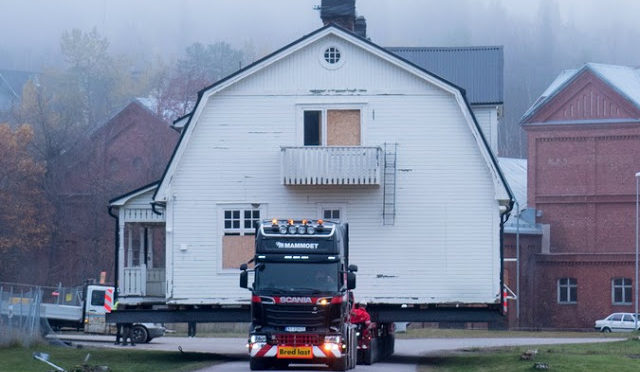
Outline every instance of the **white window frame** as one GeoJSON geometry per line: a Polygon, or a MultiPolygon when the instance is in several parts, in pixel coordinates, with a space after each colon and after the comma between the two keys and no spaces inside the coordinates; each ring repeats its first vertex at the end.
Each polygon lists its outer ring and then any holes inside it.
{"type": "Polygon", "coordinates": [[[255,229],[248,229],[244,228],[244,210],[260,210],[260,220],[266,219],[268,211],[267,204],[263,203],[217,203],[217,237],[216,241],[218,246],[217,253],[217,269],[219,274],[232,274],[237,275],[239,269],[235,268],[223,268],[223,238],[228,229],[225,229],[225,210],[240,210],[240,229],[231,229],[231,232],[238,232],[240,236],[250,235],[254,235],[255,229]]]}
{"type": "Polygon", "coordinates": [[[632,283],[632,279],[628,278],[620,277],[616,277],[611,280],[612,296],[612,305],[631,305],[632,303],[633,294],[631,291],[631,296],[627,299],[625,295],[625,288],[633,289],[632,283]],[[618,302],[615,297],[615,288],[622,288],[622,301],[618,302]],[[617,280],[622,280],[622,285],[616,285],[615,282],[617,280]],[[628,282],[628,285],[625,283],[628,282]]]}
{"type": "Polygon", "coordinates": [[[568,277],[562,277],[557,280],[557,303],[562,305],[569,304],[577,304],[578,292],[578,281],[576,278],[568,277]],[[561,292],[564,290],[567,296],[567,301],[561,301],[561,292]],[[573,288],[576,295],[576,301],[571,301],[571,297],[570,295],[573,288]],[[575,284],[570,284],[570,280],[575,280],[575,284]],[[566,284],[561,284],[561,281],[566,281],[566,284]]]}
{"type": "Polygon", "coordinates": [[[340,217],[339,222],[348,222],[347,215],[347,207],[345,203],[318,203],[317,208],[317,213],[318,219],[324,219],[324,210],[340,210],[340,217]]]}
{"type": "Polygon", "coordinates": [[[304,111],[320,111],[321,138],[321,142],[319,146],[306,146],[309,147],[327,147],[327,111],[332,110],[360,110],[360,146],[366,146],[365,141],[365,121],[367,104],[363,103],[330,103],[326,104],[298,104],[296,110],[297,124],[296,128],[297,128],[296,142],[298,146],[304,146],[304,111]]]}

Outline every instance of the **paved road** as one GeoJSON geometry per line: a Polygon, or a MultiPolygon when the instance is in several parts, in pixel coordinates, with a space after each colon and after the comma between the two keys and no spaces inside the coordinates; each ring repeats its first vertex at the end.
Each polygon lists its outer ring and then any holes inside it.
{"type": "MultiPolygon", "coordinates": [[[[475,348],[510,346],[609,342],[624,340],[623,338],[612,338],[594,337],[592,338],[449,338],[415,339],[402,339],[396,340],[396,352],[389,360],[369,366],[358,366],[354,371],[388,371],[403,372],[414,371],[422,356],[438,353],[475,348]]],[[[230,361],[197,371],[197,372],[238,371],[248,371],[247,353],[245,348],[246,338],[212,338],[163,337],[152,340],[149,344],[135,345],[138,349],[177,351],[179,346],[184,352],[203,352],[223,355],[230,361]]],[[[114,336],[75,335],[64,335],[59,338],[82,344],[103,347],[123,348],[113,345],[114,336]]],[[[304,366],[294,366],[289,370],[328,370],[321,366],[315,366],[311,368],[304,366]]]]}

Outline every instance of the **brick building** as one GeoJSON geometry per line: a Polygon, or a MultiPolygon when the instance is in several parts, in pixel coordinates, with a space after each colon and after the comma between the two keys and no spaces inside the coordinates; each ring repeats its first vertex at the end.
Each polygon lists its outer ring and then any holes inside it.
{"type": "MultiPolygon", "coordinates": [[[[614,312],[633,312],[633,290],[635,255],[635,215],[636,187],[635,173],[640,170],[640,72],[630,67],[597,64],[587,64],[581,68],[562,72],[523,117],[522,124],[528,135],[527,205],[536,217],[533,226],[539,233],[520,235],[520,326],[528,328],[591,328],[595,320],[614,312]]],[[[505,238],[505,257],[513,256],[515,246],[513,233],[505,238]]],[[[507,281],[514,281],[513,264],[505,261],[507,281]]],[[[518,326],[512,310],[510,317],[511,325],[518,326]]]]}
{"type": "Polygon", "coordinates": [[[55,166],[56,214],[56,233],[49,259],[52,265],[50,279],[72,284],[79,283],[88,278],[97,278],[101,271],[107,271],[109,280],[113,280],[113,254],[114,238],[113,221],[107,213],[108,199],[113,196],[155,181],[161,176],[178,138],[178,133],[137,99],[133,100],[115,115],[89,133],[82,141],[65,153],[55,166]]]}

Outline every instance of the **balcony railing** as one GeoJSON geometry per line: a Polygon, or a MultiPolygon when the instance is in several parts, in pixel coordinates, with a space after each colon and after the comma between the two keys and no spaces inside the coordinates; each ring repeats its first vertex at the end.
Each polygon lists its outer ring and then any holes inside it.
{"type": "Polygon", "coordinates": [[[281,147],[281,171],[283,184],[288,185],[379,185],[381,181],[381,169],[383,164],[382,151],[380,147],[363,147],[359,146],[349,147],[326,147],[307,146],[303,147],[281,147]]]}

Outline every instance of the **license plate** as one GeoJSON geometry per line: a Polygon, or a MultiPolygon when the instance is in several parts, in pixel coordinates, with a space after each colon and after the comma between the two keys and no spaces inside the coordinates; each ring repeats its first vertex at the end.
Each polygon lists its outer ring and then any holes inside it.
{"type": "Polygon", "coordinates": [[[291,326],[287,326],[286,328],[285,326],[285,331],[288,332],[304,332],[306,331],[306,327],[299,327],[291,326]]]}
{"type": "Polygon", "coordinates": [[[312,352],[312,347],[278,347],[277,358],[296,359],[310,359],[313,357],[312,352]]]}

